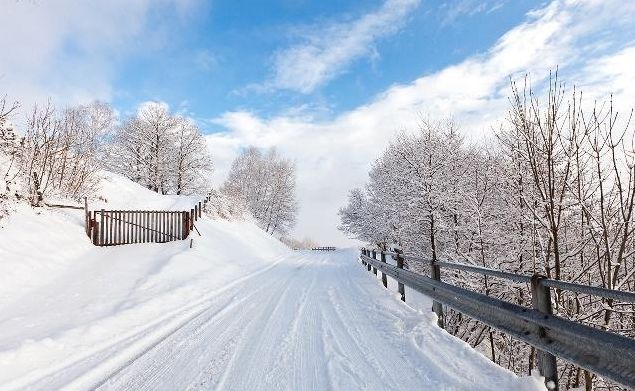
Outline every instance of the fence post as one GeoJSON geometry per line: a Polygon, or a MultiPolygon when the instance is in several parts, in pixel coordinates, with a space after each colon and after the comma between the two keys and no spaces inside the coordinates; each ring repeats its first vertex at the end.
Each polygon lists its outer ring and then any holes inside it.
{"type": "MultiPolygon", "coordinates": [[[[437,315],[438,321],[437,319],[437,324],[440,328],[444,328],[444,317],[443,308],[441,303],[437,301],[433,301],[433,305],[432,308],[433,312],[437,315]]],[[[431,278],[437,281],[441,281],[440,268],[434,261],[430,261],[431,274],[431,278]]]]}
{"type": "MultiPolygon", "coordinates": [[[[397,268],[402,269],[404,268],[404,259],[402,250],[398,248],[395,248],[395,252],[397,253],[397,268]]],[[[405,302],[405,288],[403,283],[399,282],[398,283],[398,292],[400,293],[401,297],[401,301],[405,302]]]]}
{"type": "Polygon", "coordinates": [[[194,222],[196,219],[196,213],[195,208],[191,209],[190,212],[189,218],[190,222],[189,231],[191,231],[193,230],[194,222]]]}
{"type": "Polygon", "coordinates": [[[182,212],[182,238],[180,239],[184,239],[187,237],[189,230],[188,212],[182,212]]]}
{"type": "MultiPolygon", "coordinates": [[[[362,248],[361,251],[362,256],[365,256],[366,255],[366,251],[365,248],[362,248]]],[[[362,265],[366,266],[366,261],[362,258],[361,259],[362,265]]]]}
{"type": "MultiPolygon", "coordinates": [[[[376,260],[376,250],[372,250],[372,258],[376,260]]],[[[376,267],[373,266],[373,274],[376,275],[377,275],[377,271],[376,267]]]]}
{"type": "Polygon", "coordinates": [[[199,200],[198,204],[198,208],[199,216],[197,217],[201,218],[202,216],[202,210],[201,208],[202,204],[199,200]]]}
{"type": "Polygon", "coordinates": [[[101,213],[99,229],[99,241],[100,245],[103,245],[104,243],[104,228],[105,224],[104,222],[105,210],[103,209],[101,209],[101,213]]]}
{"type": "MultiPolygon", "coordinates": [[[[531,279],[531,286],[532,302],[533,308],[547,315],[553,315],[552,309],[550,289],[541,283],[546,277],[538,274],[534,274],[531,279]]],[[[545,384],[549,390],[558,390],[558,377],[556,360],[555,356],[547,352],[537,349],[537,354],[538,368],[540,373],[545,379],[545,384]]],[[[540,338],[546,338],[546,333],[544,328],[540,327],[538,331],[540,338]]]]}
{"type": "Polygon", "coordinates": [[[98,235],[99,237],[98,227],[96,219],[97,212],[95,210],[92,217],[89,216],[90,220],[91,231],[92,237],[91,236],[92,243],[96,246],[98,246],[98,235]]]}
{"type": "Polygon", "coordinates": [[[90,230],[89,232],[90,225],[88,215],[88,210],[87,197],[84,197],[84,202],[85,220],[85,231],[88,236],[90,236],[90,230]]]}
{"type": "MultiPolygon", "coordinates": [[[[382,282],[384,287],[387,288],[387,276],[382,270],[382,282]]],[[[381,258],[381,262],[386,263],[386,256],[385,251],[381,251],[380,254],[381,258]]]]}

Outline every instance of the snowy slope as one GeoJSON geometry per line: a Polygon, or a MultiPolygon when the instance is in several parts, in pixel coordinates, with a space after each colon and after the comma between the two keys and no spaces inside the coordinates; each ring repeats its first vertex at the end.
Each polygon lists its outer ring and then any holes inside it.
{"type": "MultiPolygon", "coordinates": [[[[541,389],[538,379],[520,378],[496,366],[462,342],[435,327],[432,314],[405,305],[362,270],[352,250],[328,253],[293,252],[249,222],[203,219],[197,223],[202,236],[194,235],[194,247],[189,249],[189,241],[99,248],[93,247],[83,233],[83,211],[18,208],[0,230],[0,389],[130,389],[235,389],[239,390],[386,389],[541,389]]],[[[191,199],[159,196],[118,177],[113,177],[113,189],[104,189],[109,204],[133,208],[142,207],[146,195],[153,208],[183,207],[191,199]]]]}

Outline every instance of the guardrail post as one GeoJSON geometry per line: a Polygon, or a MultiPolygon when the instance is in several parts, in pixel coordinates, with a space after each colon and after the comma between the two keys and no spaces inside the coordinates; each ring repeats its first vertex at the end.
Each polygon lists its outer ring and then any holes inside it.
{"type": "MultiPolygon", "coordinates": [[[[377,259],[376,256],[376,250],[372,250],[372,258],[376,260],[377,259]]],[[[377,271],[376,267],[373,266],[373,274],[376,275],[377,275],[377,271]]]]}
{"type": "MultiPolygon", "coordinates": [[[[538,274],[534,274],[531,279],[531,286],[532,302],[533,308],[547,315],[553,315],[552,309],[550,289],[544,286],[542,282],[546,277],[538,274]]],[[[558,390],[558,378],[556,357],[550,353],[537,349],[537,354],[538,368],[540,373],[545,379],[545,384],[549,390],[558,390]]],[[[540,327],[538,331],[540,338],[546,338],[546,333],[544,328],[540,327]]]]}
{"type": "MultiPolygon", "coordinates": [[[[444,328],[444,315],[443,310],[442,303],[437,301],[433,301],[433,305],[432,308],[433,312],[437,315],[438,321],[437,319],[437,324],[440,328],[444,328]]],[[[438,281],[441,281],[440,268],[434,261],[430,262],[431,274],[431,278],[438,281]]]]}
{"type": "MultiPolygon", "coordinates": [[[[364,248],[361,249],[361,254],[364,256],[366,256],[366,249],[364,248]]],[[[366,266],[366,261],[362,258],[362,265],[366,266]]]]}
{"type": "MultiPolygon", "coordinates": [[[[371,269],[371,264],[367,262],[367,269],[370,273],[371,269]]],[[[367,250],[367,256],[370,257],[372,256],[372,252],[369,250],[367,250]]]]}
{"type": "MultiPolygon", "coordinates": [[[[395,252],[397,253],[397,268],[402,269],[404,268],[404,258],[402,254],[402,250],[395,248],[395,252]]],[[[405,288],[403,283],[399,282],[398,283],[398,292],[400,293],[401,297],[401,301],[405,302],[405,288]]]]}
{"type": "MultiPolygon", "coordinates": [[[[382,282],[384,287],[387,288],[387,276],[382,270],[382,282]]],[[[386,255],[384,251],[381,251],[380,254],[381,258],[381,262],[386,263],[386,255]]]]}

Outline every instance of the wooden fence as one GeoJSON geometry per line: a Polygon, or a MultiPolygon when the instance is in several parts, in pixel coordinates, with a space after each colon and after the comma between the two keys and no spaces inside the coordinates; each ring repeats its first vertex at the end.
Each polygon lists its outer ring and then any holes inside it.
{"type": "Polygon", "coordinates": [[[195,223],[202,215],[210,199],[209,195],[203,201],[199,202],[189,211],[160,211],[138,210],[107,210],[103,209],[90,211],[85,199],[85,230],[86,234],[95,246],[107,246],[137,243],[161,243],[186,239],[192,230],[196,229],[195,223]]]}

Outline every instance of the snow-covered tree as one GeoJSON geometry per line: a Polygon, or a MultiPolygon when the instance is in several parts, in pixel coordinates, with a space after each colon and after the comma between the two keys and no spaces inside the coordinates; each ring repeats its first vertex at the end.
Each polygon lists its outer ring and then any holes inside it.
{"type": "Polygon", "coordinates": [[[233,162],[226,180],[222,188],[223,192],[234,198],[242,201],[261,227],[268,233],[284,235],[294,226],[297,209],[297,202],[295,198],[295,166],[292,161],[282,158],[273,149],[264,154],[254,146],[244,150],[233,162]]]}
{"type": "Polygon", "coordinates": [[[104,132],[110,127],[113,117],[106,104],[97,102],[84,106],[71,107],[58,111],[50,102],[42,106],[35,105],[28,118],[25,131],[18,137],[19,141],[13,150],[13,157],[10,165],[12,173],[11,181],[21,181],[24,187],[23,191],[33,206],[39,205],[47,195],[70,198],[78,200],[93,191],[97,182],[96,173],[99,167],[98,154],[104,132]]]}
{"type": "MultiPolygon", "coordinates": [[[[508,120],[497,133],[496,144],[475,147],[464,144],[452,125],[446,122],[423,122],[419,129],[397,135],[372,167],[366,188],[351,191],[347,205],[340,210],[341,230],[352,236],[381,248],[396,245],[408,253],[431,259],[448,259],[528,275],[539,273],[551,278],[615,289],[635,290],[635,231],[632,226],[635,203],[635,132],[631,125],[631,114],[619,116],[612,103],[585,106],[580,93],[574,91],[569,100],[563,87],[554,76],[544,94],[537,94],[526,85],[522,90],[513,83],[508,120]]],[[[518,373],[526,373],[537,364],[536,350],[459,313],[447,309],[445,323],[448,331],[490,356],[492,360],[518,373]]],[[[633,337],[635,333],[635,312],[631,304],[553,290],[554,311],[560,316],[633,337]]],[[[479,275],[452,272],[442,274],[445,281],[525,306],[531,306],[527,285],[479,275]]],[[[609,383],[582,369],[561,361],[560,376],[563,387],[609,388],[609,383]]],[[[431,270],[414,261],[408,267],[427,274],[431,270]]]]}
{"type": "Polygon", "coordinates": [[[209,177],[213,168],[211,159],[207,150],[207,145],[205,139],[196,125],[191,121],[184,118],[180,118],[177,123],[174,133],[175,145],[173,159],[175,160],[170,164],[171,168],[171,186],[175,194],[179,195],[184,194],[203,193],[209,189],[209,177]]]}
{"type": "Polygon", "coordinates": [[[108,147],[108,164],[109,168],[154,191],[164,194],[172,193],[183,194],[205,193],[210,190],[209,179],[212,169],[212,162],[205,140],[198,127],[191,120],[171,114],[167,106],[163,104],[150,103],[143,106],[135,117],[127,119],[115,132],[108,147]]]}

